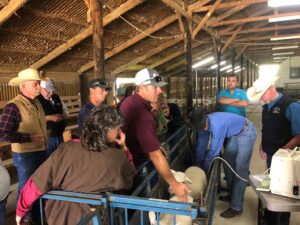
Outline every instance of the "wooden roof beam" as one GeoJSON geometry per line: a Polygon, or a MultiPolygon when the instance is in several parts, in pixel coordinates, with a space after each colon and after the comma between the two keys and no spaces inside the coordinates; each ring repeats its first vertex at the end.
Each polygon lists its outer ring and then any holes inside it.
{"type": "MultiPolygon", "coordinates": [[[[246,5],[250,5],[263,3],[269,1],[267,0],[239,0],[241,1],[236,1],[225,3],[219,4],[221,5],[217,8],[219,9],[226,8],[230,8],[238,6],[246,5]]],[[[210,10],[211,7],[213,7],[213,5],[197,7],[192,6],[197,4],[195,3],[189,7],[189,11],[190,9],[193,10],[195,12],[199,12],[206,11],[210,10]]]]}
{"type": "MultiPolygon", "coordinates": [[[[253,36],[255,37],[251,36],[247,37],[238,39],[237,41],[253,41],[268,40],[274,37],[284,37],[289,35],[290,34],[286,34],[282,35],[275,35],[259,36],[257,37],[253,36]]],[[[296,34],[291,34],[294,35],[300,35],[300,33],[294,33],[296,34]]]]}
{"type": "Polygon", "coordinates": [[[192,34],[192,37],[195,38],[196,36],[201,30],[211,16],[215,11],[220,4],[222,0],[217,0],[214,5],[210,9],[202,19],[195,29],[194,30],[192,34]]]}
{"type": "Polygon", "coordinates": [[[242,25],[237,29],[236,29],[235,33],[227,40],[225,44],[222,48],[221,50],[221,54],[224,53],[224,52],[227,48],[235,39],[240,30],[242,29],[243,25],[242,25]]]}
{"type": "Polygon", "coordinates": [[[197,1],[194,3],[190,5],[189,4],[188,10],[189,12],[193,12],[198,9],[203,7],[205,5],[211,1],[212,0],[203,0],[201,1],[197,1]]]}
{"type": "Polygon", "coordinates": [[[286,13],[271,15],[257,17],[247,18],[234,19],[234,20],[221,21],[213,24],[210,26],[215,27],[222,26],[232,24],[238,24],[243,23],[254,22],[263,20],[267,20],[273,18],[277,18],[289,16],[299,16],[300,14],[300,12],[294,12],[290,13],[286,13]]]}
{"type": "MultiPolygon", "coordinates": [[[[208,47],[201,51],[194,53],[193,56],[194,59],[200,56],[205,57],[206,57],[212,54],[212,50],[211,47],[208,47]]],[[[182,59],[178,61],[177,62],[166,67],[165,67],[163,71],[166,72],[167,72],[177,67],[177,66],[186,64],[186,60],[184,59],[182,59]]]]}
{"type": "MultiPolygon", "coordinates": [[[[92,26],[89,26],[89,27],[73,38],[69,40],[65,43],[59,46],[47,55],[30,66],[33,68],[39,68],[65,52],[70,48],[71,48],[92,34],[92,26]]],[[[144,1],[145,0],[128,0],[112,12],[105,16],[103,20],[103,26],[104,26],[110,23],[116,19],[121,15],[125,13],[130,10],[144,1]]]]}
{"type": "Polygon", "coordinates": [[[221,14],[220,16],[213,18],[210,19],[207,24],[208,24],[208,26],[212,24],[220,21],[225,19],[242,10],[249,6],[250,5],[239,5],[241,6],[237,6],[221,14]]]}
{"type": "MultiPolygon", "coordinates": [[[[127,41],[116,47],[110,51],[105,53],[105,59],[107,59],[117,54],[125,49],[129,47],[148,36],[149,35],[159,30],[177,20],[177,16],[175,15],[173,15],[156,24],[152,27],[140,33],[131,39],[127,41]]],[[[86,71],[91,68],[95,65],[94,61],[91,61],[80,68],[77,72],[80,74],[86,71]]]]}
{"type": "Polygon", "coordinates": [[[176,2],[177,1],[171,0],[160,0],[163,2],[167,5],[173,9],[178,13],[179,13],[183,16],[187,18],[188,18],[188,12],[186,8],[185,9],[185,4],[183,1],[181,5],[176,2]]]}
{"type": "MultiPolygon", "coordinates": [[[[263,9],[253,14],[252,16],[261,16],[266,14],[267,13],[271,12],[273,10],[270,8],[263,8],[263,9]]],[[[233,29],[239,28],[237,27],[241,24],[235,24],[231,25],[225,28],[218,32],[220,34],[222,32],[229,32],[235,30],[233,29]]],[[[259,23],[264,23],[264,25],[270,24],[266,21],[261,22],[259,23]]]]}
{"type": "Polygon", "coordinates": [[[29,0],[10,0],[6,6],[4,6],[0,12],[0,25],[1,25],[6,21],[20,8],[29,0]]]}
{"type": "MultiPolygon", "coordinates": [[[[296,24],[297,25],[294,25],[278,26],[262,28],[257,29],[257,28],[241,30],[238,34],[242,34],[257,33],[269,31],[278,31],[283,30],[296,29],[300,28],[300,25],[296,24]]],[[[219,35],[231,35],[236,32],[234,31],[226,32],[220,31],[219,35]]]]}
{"type": "Polygon", "coordinates": [[[183,35],[179,35],[179,37],[173,40],[165,42],[165,43],[149,51],[145,54],[141,56],[134,59],[128,63],[123,65],[112,71],[112,75],[116,75],[116,74],[120,73],[125,70],[132,65],[138,64],[139,63],[160,52],[178,43],[183,40],[183,35]]]}
{"type": "MultiPolygon", "coordinates": [[[[160,59],[156,62],[152,64],[148,67],[153,68],[154,68],[161,65],[166,63],[185,53],[186,51],[187,50],[184,49],[180,50],[162,59],[160,59]]],[[[198,43],[193,43],[192,48],[195,48],[201,45],[202,43],[200,42],[196,42],[198,43]]]]}

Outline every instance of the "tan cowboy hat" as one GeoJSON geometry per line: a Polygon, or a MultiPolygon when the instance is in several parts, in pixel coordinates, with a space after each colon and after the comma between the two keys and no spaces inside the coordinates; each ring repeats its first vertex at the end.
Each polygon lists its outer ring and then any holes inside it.
{"type": "Polygon", "coordinates": [[[254,82],[252,87],[250,87],[247,91],[247,96],[250,102],[256,102],[260,101],[263,95],[268,89],[270,87],[276,83],[279,78],[279,76],[273,76],[275,77],[267,78],[259,78],[254,82]]]}
{"type": "Polygon", "coordinates": [[[18,73],[18,77],[11,79],[8,84],[11,86],[18,86],[21,82],[26,81],[37,80],[41,80],[39,74],[37,70],[32,68],[28,68],[28,69],[23,70],[18,73]]]}

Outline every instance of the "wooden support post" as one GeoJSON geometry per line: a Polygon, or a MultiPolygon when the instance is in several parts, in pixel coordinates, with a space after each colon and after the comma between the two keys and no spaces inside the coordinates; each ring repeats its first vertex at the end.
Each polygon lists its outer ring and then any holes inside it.
{"type": "Polygon", "coordinates": [[[202,74],[198,74],[201,75],[197,77],[200,77],[200,83],[199,81],[200,85],[200,93],[201,105],[201,109],[203,109],[203,102],[204,92],[203,94],[204,88],[203,75],[202,74]]]}
{"type": "Polygon", "coordinates": [[[235,68],[234,70],[235,66],[235,51],[236,50],[232,49],[231,61],[232,65],[232,73],[234,76],[235,68]]]}
{"type": "Polygon", "coordinates": [[[209,77],[210,81],[210,96],[208,97],[212,98],[213,94],[214,90],[213,92],[214,88],[213,85],[214,87],[213,78],[212,76],[209,77]]]}
{"type": "Polygon", "coordinates": [[[249,60],[247,57],[246,65],[247,69],[246,67],[247,71],[246,73],[247,79],[247,86],[246,84],[247,90],[250,86],[250,80],[249,65],[249,60]]]}
{"type": "Polygon", "coordinates": [[[90,1],[91,5],[92,26],[93,30],[93,52],[95,64],[94,71],[94,76],[103,79],[105,79],[104,66],[105,58],[104,60],[104,55],[103,28],[103,7],[102,0],[92,0],[90,1]]]}
{"type": "Polygon", "coordinates": [[[216,56],[217,61],[216,76],[216,94],[215,92],[216,96],[219,92],[221,88],[220,86],[221,82],[221,74],[220,70],[221,54],[221,46],[218,46],[217,49],[217,53],[216,51],[217,57],[216,56]]]}
{"type": "Polygon", "coordinates": [[[254,65],[252,61],[251,66],[251,86],[252,86],[255,79],[254,72],[254,65]]]}
{"type": "Polygon", "coordinates": [[[240,73],[240,88],[243,89],[244,85],[243,69],[243,55],[242,53],[240,60],[240,70],[241,68],[240,73]]]}
{"type": "Polygon", "coordinates": [[[186,62],[187,68],[186,66],[187,76],[187,81],[186,85],[187,95],[187,114],[193,107],[193,87],[194,81],[192,71],[192,38],[191,33],[189,28],[189,24],[187,18],[183,18],[183,21],[185,32],[186,46],[185,45],[186,53],[186,62]]]}

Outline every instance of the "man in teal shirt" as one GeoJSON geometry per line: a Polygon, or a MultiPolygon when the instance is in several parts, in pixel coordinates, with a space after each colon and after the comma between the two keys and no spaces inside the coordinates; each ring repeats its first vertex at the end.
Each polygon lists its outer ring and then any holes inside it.
{"type": "Polygon", "coordinates": [[[227,77],[227,89],[221,90],[217,97],[217,101],[220,105],[220,111],[233,113],[246,117],[246,108],[248,105],[248,99],[245,91],[241,89],[237,88],[237,84],[238,80],[236,75],[231,75],[227,77]]]}

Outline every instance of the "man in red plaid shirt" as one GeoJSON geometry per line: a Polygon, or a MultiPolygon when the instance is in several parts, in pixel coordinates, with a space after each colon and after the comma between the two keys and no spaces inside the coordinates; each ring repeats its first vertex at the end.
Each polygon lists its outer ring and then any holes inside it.
{"type": "MultiPolygon", "coordinates": [[[[42,164],[45,159],[45,150],[47,146],[47,133],[45,115],[42,107],[38,100],[34,99],[40,94],[40,84],[39,86],[40,79],[38,71],[32,68],[21,71],[18,75],[18,77],[14,78],[9,81],[9,85],[14,86],[19,86],[21,92],[4,107],[0,120],[0,142],[10,142],[13,154],[13,163],[17,170],[19,183],[18,194],[29,178],[38,167],[42,164]]],[[[32,216],[33,220],[38,219],[39,213],[38,206],[33,207],[32,216]]]]}

